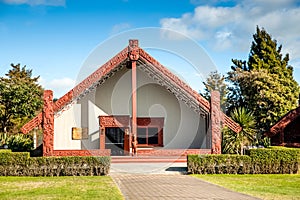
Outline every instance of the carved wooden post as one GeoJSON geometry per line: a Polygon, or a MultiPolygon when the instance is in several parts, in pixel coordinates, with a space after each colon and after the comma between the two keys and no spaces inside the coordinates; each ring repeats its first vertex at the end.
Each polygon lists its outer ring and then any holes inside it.
{"type": "Polygon", "coordinates": [[[212,91],[211,94],[211,124],[212,142],[212,153],[215,154],[221,154],[221,143],[222,139],[221,134],[221,123],[220,125],[221,120],[220,99],[220,95],[219,91],[212,91]]]}
{"type": "MultiPolygon", "coordinates": [[[[137,87],[136,68],[136,62],[139,58],[139,51],[138,40],[129,40],[128,56],[131,62],[132,72],[132,128],[132,135],[135,137],[135,141],[137,141],[137,96],[136,91],[137,87]]],[[[129,137],[130,139],[131,141],[131,137],[129,137]]],[[[131,142],[130,143],[131,145],[131,142]]]]}
{"type": "Polygon", "coordinates": [[[44,92],[44,96],[43,119],[42,124],[43,122],[43,156],[51,156],[53,155],[54,135],[54,120],[53,101],[53,92],[50,90],[45,90],[44,92]]]}

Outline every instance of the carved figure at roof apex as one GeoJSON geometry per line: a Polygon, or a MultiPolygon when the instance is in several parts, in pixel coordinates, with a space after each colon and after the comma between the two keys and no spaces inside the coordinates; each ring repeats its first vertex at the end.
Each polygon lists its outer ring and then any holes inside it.
{"type": "Polygon", "coordinates": [[[132,48],[138,48],[139,47],[139,43],[137,39],[130,39],[129,42],[129,47],[132,48]]]}
{"type": "Polygon", "coordinates": [[[128,55],[130,60],[133,61],[137,61],[139,58],[139,51],[138,40],[131,39],[130,41],[129,39],[128,55]]]}

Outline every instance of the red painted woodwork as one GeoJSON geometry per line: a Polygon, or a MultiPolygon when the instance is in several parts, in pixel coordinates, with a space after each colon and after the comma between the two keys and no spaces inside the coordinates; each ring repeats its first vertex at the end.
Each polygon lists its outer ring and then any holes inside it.
{"type": "Polygon", "coordinates": [[[100,126],[100,133],[98,134],[100,134],[99,138],[100,142],[100,148],[101,150],[105,149],[105,127],[104,126],[100,126]]]}
{"type": "Polygon", "coordinates": [[[128,56],[130,60],[131,61],[137,61],[139,58],[139,49],[138,40],[129,40],[128,52],[128,56]]]}
{"type": "Polygon", "coordinates": [[[221,121],[220,98],[220,93],[217,91],[212,91],[211,94],[211,125],[212,143],[212,153],[215,154],[221,154],[221,140],[222,142],[221,133],[221,121]]]}
{"type": "Polygon", "coordinates": [[[128,115],[114,115],[112,116],[99,116],[99,123],[101,128],[110,127],[129,127],[130,125],[130,116],[128,115]]]}
{"type": "Polygon", "coordinates": [[[43,156],[51,156],[53,155],[54,135],[54,121],[53,102],[53,92],[50,90],[45,90],[44,93],[43,100],[44,98],[43,117],[43,156]]]}
{"type": "MultiPolygon", "coordinates": [[[[124,127],[129,133],[130,121],[130,116],[126,115],[117,115],[113,116],[99,116],[100,134],[100,149],[105,149],[105,128],[108,127],[124,127]]],[[[129,149],[129,144],[130,135],[125,134],[124,139],[124,150],[128,155],[129,149]]],[[[126,133],[126,130],[125,131],[126,133]]]]}
{"type": "Polygon", "coordinates": [[[300,116],[300,105],[299,107],[289,112],[283,117],[274,125],[271,127],[270,132],[266,133],[267,136],[271,137],[275,135],[276,134],[283,132],[284,128],[295,119],[299,116],[300,116]]]}
{"type": "Polygon", "coordinates": [[[130,137],[129,128],[125,128],[124,143],[124,155],[129,155],[130,151],[130,137]]]}
{"type": "Polygon", "coordinates": [[[110,149],[106,149],[102,150],[101,149],[99,150],[54,150],[53,152],[53,156],[110,156],[111,152],[110,153],[110,149]]]}
{"type": "Polygon", "coordinates": [[[265,135],[271,138],[271,143],[272,145],[276,145],[294,147],[300,147],[300,143],[299,139],[297,140],[299,134],[299,130],[300,124],[299,126],[300,118],[300,106],[295,109],[289,112],[279,120],[276,124],[271,127],[269,132],[265,133],[265,135]],[[292,138],[295,137],[295,139],[292,138]]]}
{"type": "Polygon", "coordinates": [[[128,55],[129,58],[131,63],[131,85],[132,105],[132,117],[131,132],[128,143],[131,144],[131,139],[132,139],[131,135],[133,136],[135,141],[137,140],[137,96],[136,92],[137,88],[137,75],[136,62],[139,58],[139,51],[138,40],[129,40],[128,55]]]}
{"type": "Polygon", "coordinates": [[[236,133],[239,133],[242,129],[242,128],[239,124],[232,120],[232,119],[222,112],[221,111],[221,116],[223,127],[226,126],[236,133]]]}
{"type": "Polygon", "coordinates": [[[202,154],[210,154],[212,153],[211,149],[144,149],[140,148],[139,151],[138,155],[141,156],[183,156],[195,154],[197,155],[202,154]]]}
{"type": "Polygon", "coordinates": [[[43,116],[42,112],[40,113],[35,117],[27,123],[21,128],[22,133],[26,134],[32,130],[36,127],[40,126],[42,122],[43,118],[43,116]]]}

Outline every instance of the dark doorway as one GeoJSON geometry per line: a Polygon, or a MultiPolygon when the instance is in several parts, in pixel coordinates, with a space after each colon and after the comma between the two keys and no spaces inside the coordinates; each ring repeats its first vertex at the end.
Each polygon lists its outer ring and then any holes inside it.
{"type": "Polygon", "coordinates": [[[105,130],[105,149],[111,149],[111,155],[115,156],[120,155],[124,155],[124,135],[125,133],[124,128],[114,127],[106,127],[105,130]]]}

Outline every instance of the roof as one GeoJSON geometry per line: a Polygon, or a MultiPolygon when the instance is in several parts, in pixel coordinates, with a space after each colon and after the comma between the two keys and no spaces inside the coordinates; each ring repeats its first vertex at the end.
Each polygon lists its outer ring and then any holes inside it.
{"type": "Polygon", "coordinates": [[[298,117],[300,116],[300,106],[299,106],[295,109],[290,111],[285,115],[275,124],[271,127],[269,132],[266,133],[266,136],[271,137],[272,137],[279,133],[283,132],[287,125],[291,123],[293,121],[298,117]]]}
{"type": "MultiPolygon", "coordinates": [[[[129,60],[129,55],[132,49],[131,44],[135,44],[138,48],[139,59],[137,61],[137,66],[160,85],[166,88],[170,92],[174,94],[176,98],[184,102],[188,106],[201,115],[205,115],[210,113],[210,102],[207,100],[183,81],[162,65],[145,51],[138,47],[138,40],[130,40],[130,45],[125,48],[81,82],[54,103],[54,113],[56,114],[60,112],[77,100],[80,99],[93,90],[99,85],[104,83],[106,79],[110,77],[125,66],[129,60]]],[[[40,124],[42,115],[40,113],[34,118],[22,127],[21,132],[27,133],[40,124]]],[[[241,127],[229,117],[222,113],[223,125],[227,125],[231,129],[237,133],[241,131],[241,127]]]]}

